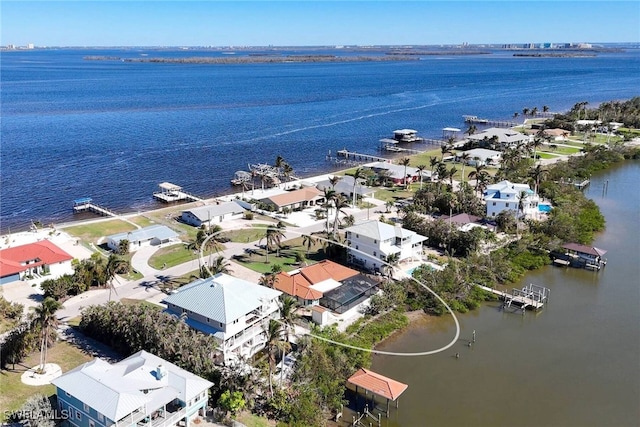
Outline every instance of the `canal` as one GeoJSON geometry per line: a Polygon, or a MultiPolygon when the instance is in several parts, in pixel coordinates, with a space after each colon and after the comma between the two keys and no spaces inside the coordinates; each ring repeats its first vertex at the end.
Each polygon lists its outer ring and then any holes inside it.
{"type": "MultiPolygon", "coordinates": [[[[412,358],[389,356],[374,356],[372,370],[410,385],[399,401],[399,411],[392,410],[387,426],[637,426],[640,419],[640,223],[640,163],[628,161],[593,178],[586,194],[598,203],[607,221],[607,230],[596,238],[594,246],[607,250],[608,265],[600,272],[550,266],[528,274],[516,288],[533,282],[551,289],[550,301],[540,313],[528,312],[523,316],[517,312],[502,310],[499,302],[485,304],[481,309],[459,316],[462,334],[454,347],[436,355],[412,358]],[[469,346],[474,329],[477,341],[469,346]],[[607,193],[602,192],[608,180],[607,193]]],[[[450,315],[416,324],[378,347],[382,350],[404,352],[426,351],[440,347],[450,341],[456,331],[450,315]]]]}

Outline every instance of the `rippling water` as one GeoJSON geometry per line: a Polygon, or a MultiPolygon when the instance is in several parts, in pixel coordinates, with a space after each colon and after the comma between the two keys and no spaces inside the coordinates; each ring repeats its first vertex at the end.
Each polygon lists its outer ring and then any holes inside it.
{"type": "MultiPolygon", "coordinates": [[[[22,228],[32,220],[55,222],[70,220],[72,200],[86,196],[121,213],[155,206],[151,196],[161,181],[171,181],[200,196],[211,196],[231,191],[229,181],[235,171],[247,168],[247,163],[272,162],[281,154],[301,177],[332,169],[325,159],[327,152],[345,148],[358,152],[375,153],[380,138],[389,136],[395,128],[416,128],[422,136],[438,137],[443,126],[463,127],[462,114],[508,119],[515,111],[547,105],[554,111],[566,110],[579,101],[598,102],[637,96],[640,85],[640,55],[635,51],[588,58],[517,58],[503,54],[456,57],[429,57],[413,62],[396,62],[216,65],[139,63],[82,60],[85,55],[139,56],[144,51],[49,50],[2,53],[0,227],[22,228]]],[[[162,52],[167,56],[187,55],[183,52],[162,52]]]]}

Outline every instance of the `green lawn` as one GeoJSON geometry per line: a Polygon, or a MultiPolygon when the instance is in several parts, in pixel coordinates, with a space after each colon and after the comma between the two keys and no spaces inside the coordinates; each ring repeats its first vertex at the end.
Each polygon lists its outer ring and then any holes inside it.
{"type": "Polygon", "coordinates": [[[289,271],[300,267],[296,261],[296,252],[304,254],[307,259],[306,263],[313,263],[326,258],[323,248],[323,242],[318,239],[311,247],[307,256],[307,248],[303,244],[303,237],[299,237],[281,243],[282,247],[280,251],[280,256],[277,256],[276,251],[269,251],[269,263],[266,262],[266,251],[263,249],[256,249],[239,257],[234,258],[234,261],[252,270],[263,274],[271,271],[273,265],[280,265],[284,271],[289,271]]]}
{"type": "Polygon", "coordinates": [[[118,233],[132,231],[136,229],[132,224],[118,219],[111,220],[73,226],[64,229],[64,231],[84,241],[96,243],[100,238],[118,233]]]}
{"type": "Polygon", "coordinates": [[[250,228],[231,230],[223,232],[222,236],[229,238],[233,242],[241,243],[245,243],[257,241],[265,237],[266,232],[266,228],[274,223],[266,224],[254,224],[250,224],[250,228]]]}
{"type": "Polygon", "coordinates": [[[150,307],[154,309],[161,310],[163,309],[162,306],[152,303],[147,301],[134,299],[127,298],[123,298],[119,301],[124,305],[141,305],[150,307]]]}
{"type": "Polygon", "coordinates": [[[252,414],[246,411],[244,411],[236,415],[235,420],[239,422],[247,427],[272,427],[276,425],[276,422],[260,416],[252,414]]]}
{"type": "Polygon", "coordinates": [[[558,154],[566,155],[573,154],[577,153],[581,151],[581,148],[575,147],[571,147],[559,146],[554,150],[550,149],[549,147],[545,147],[542,149],[537,151],[536,154],[538,154],[542,152],[548,152],[558,154]]]}
{"type": "MultiPolygon", "coordinates": [[[[27,357],[21,364],[16,364],[14,369],[1,370],[0,375],[0,407],[4,411],[13,411],[19,409],[26,399],[32,395],[38,393],[49,396],[55,393],[55,388],[52,384],[41,386],[29,386],[21,382],[21,376],[26,370],[39,364],[40,352],[35,352],[27,357]]],[[[80,365],[93,359],[93,358],[79,349],[71,345],[64,341],[60,341],[48,350],[47,363],[54,363],[60,365],[64,373],[80,365]]],[[[0,419],[4,420],[7,412],[1,412],[0,419]]],[[[10,364],[9,368],[13,368],[10,364]]]]}
{"type": "MultiPolygon", "coordinates": [[[[186,244],[178,244],[161,248],[153,254],[149,260],[149,265],[154,268],[160,270],[164,267],[167,268],[197,259],[199,253],[189,249],[188,250],[186,244]]],[[[217,252],[215,251],[205,251],[205,255],[210,255],[208,254],[217,252]]],[[[224,249],[223,245],[221,245],[220,250],[224,249]]]]}
{"type": "Polygon", "coordinates": [[[549,159],[558,158],[559,156],[551,154],[544,152],[537,152],[539,153],[535,153],[542,159],[549,159]]]}

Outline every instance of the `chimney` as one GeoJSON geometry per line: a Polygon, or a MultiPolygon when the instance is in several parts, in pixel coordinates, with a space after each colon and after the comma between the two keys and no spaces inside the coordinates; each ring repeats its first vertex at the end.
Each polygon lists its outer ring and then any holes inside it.
{"type": "Polygon", "coordinates": [[[156,369],[156,378],[158,381],[162,379],[166,374],[166,370],[162,365],[158,365],[156,369]]]}

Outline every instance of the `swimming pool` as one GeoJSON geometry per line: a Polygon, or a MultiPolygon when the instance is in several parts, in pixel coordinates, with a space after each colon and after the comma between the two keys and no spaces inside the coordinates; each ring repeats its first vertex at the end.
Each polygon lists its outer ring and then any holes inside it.
{"type": "Polygon", "coordinates": [[[538,207],[539,211],[542,212],[546,213],[550,212],[552,208],[550,205],[546,204],[539,204],[538,207]]]}

